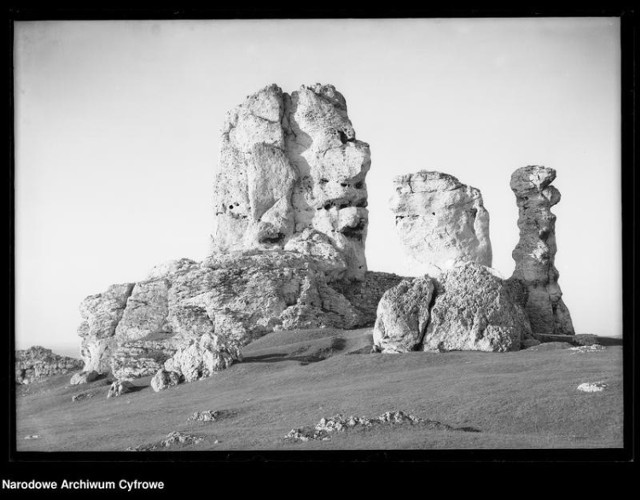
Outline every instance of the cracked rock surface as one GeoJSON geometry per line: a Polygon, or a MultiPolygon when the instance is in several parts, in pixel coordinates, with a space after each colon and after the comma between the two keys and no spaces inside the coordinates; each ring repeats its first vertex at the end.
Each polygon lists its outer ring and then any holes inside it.
{"type": "Polygon", "coordinates": [[[370,166],[369,144],[356,139],[355,131],[349,118],[345,98],[331,85],[304,85],[289,95],[275,84],[261,89],[228,113],[222,132],[220,163],[214,190],[216,224],[212,240],[212,251],[219,253],[235,250],[286,248],[315,256],[321,255],[332,264],[335,277],[362,279],[367,269],[364,250],[368,218],[365,178],[370,166]]]}
{"type": "Polygon", "coordinates": [[[556,170],[542,166],[526,166],[512,173],[510,186],[515,195],[519,211],[518,225],[520,232],[519,242],[512,253],[515,264],[513,277],[524,283],[529,294],[525,306],[534,334],[552,334],[571,335],[575,333],[569,311],[562,299],[562,294],[558,281],[559,274],[555,266],[555,256],[557,249],[555,233],[556,216],[551,212],[551,208],[561,200],[560,192],[551,184],[556,176],[556,170]]]}
{"type": "Polygon", "coordinates": [[[412,269],[419,274],[428,274],[434,276],[463,262],[473,262],[490,267],[492,263],[492,252],[489,234],[489,215],[483,204],[482,196],[479,190],[461,183],[457,178],[448,174],[434,171],[421,171],[393,178],[395,191],[389,206],[395,215],[395,226],[412,269]]]}
{"type": "MultiPolygon", "coordinates": [[[[222,132],[220,162],[214,185],[215,229],[212,240],[212,252],[202,263],[183,258],[156,266],[143,281],[110,286],[105,292],[87,297],[80,306],[83,321],[79,329],[86,371],[111,372],[117,379],[132,379],[155,375],[161,370],[177,372],[186,382],[210,375],[240,359],[241,347],[273,330],[330,327],[348,329],[374,324],[377,303],[385,290],[402,279],[392,274],[367,272],[364,250],[368,219],[365,178],[370,166],[369,145],[356,139],[343,96],[332,86],[315,84],[286,95],[277,85],[270,85],[252,95],[228,113],[222,132]]],[[[156,381],[157,387],[164,387],[164,373],[156,381]]]]}
{"type": "Polygon", "coordinates": [[[492,269],[472,262],[468,262],[450,269],[437,278],[423,277],[405,280],[384,294],[378,307],[378,316],[374,330],[374,345],[376,350],[389,353],[417,350],[434,351],[473,350],[492,352],[502,352],[518,350],[532,338],[530,325],[523,306],[526,295],[524,287],[517,280],[504,280],[496,275],[492,269]]]}

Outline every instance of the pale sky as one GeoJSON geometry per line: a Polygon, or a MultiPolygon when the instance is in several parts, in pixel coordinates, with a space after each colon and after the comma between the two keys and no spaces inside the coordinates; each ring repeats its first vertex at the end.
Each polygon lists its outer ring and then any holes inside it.
{"type": "Polygon", "coordinates": [[[507,278],[515,268],[511,253],[518,239],[517,208],[509,184],[510,174],[519,167],[536,164],[555,168],[562,201],[555,206],[558,280],[578,334],[621,335],[620,69],[619,22],[617,18],[534,18],[522,19],[167,21],[87,21],[19,22],[15,24],[16,244],[16,348],[23,349],[35,344],[78,356],[80,341],[76,331],[81,319],[77,306],[85,296],[103,291],[111,284],[141,280],[155,264],[185,256],[199,261],[206,256],[213,222],[212,187],[218,160],[219,133],[226,112],[248,95],[274,82],[289,94],[302,84],[331,83],[345,96],[357,137],[371,145],[372,164],[368,179],[370,222],[366,250],[369,269],[409,275],[388,206],[394,175],[424,170],[442,170],[481,190],[489,214],[494,267],[507,278]]]}

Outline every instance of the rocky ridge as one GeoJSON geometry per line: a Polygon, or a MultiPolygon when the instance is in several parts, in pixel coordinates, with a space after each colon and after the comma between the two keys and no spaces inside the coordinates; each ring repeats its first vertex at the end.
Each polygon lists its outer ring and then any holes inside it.
{"type": "Polygon", "coordinates": [[[34,346],[26,350],[16,350],[15,369],[16,383],[21,384],[29,384],[47,377],[73,372],[83,368],[83,362],[79,359],[58,355],[54,353],[49,349],[39,346],[34,346]]]}

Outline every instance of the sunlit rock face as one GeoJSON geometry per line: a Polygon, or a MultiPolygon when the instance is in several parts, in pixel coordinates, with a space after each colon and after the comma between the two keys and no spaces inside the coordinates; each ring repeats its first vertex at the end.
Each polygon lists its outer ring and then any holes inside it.
{"type": "Polygon", "coordinates": [[[557,217],[549,210],[561,200],[560,192],[551,184],[556,176],[556,170],[542,166],[527,166],[517,170],[512,174],[510,185],[515,195],[519,211],[518,225],[520,232],[520,239],[512,254],[515,264],[513,276],[526,286],[528,293],[526,307],[533,333],[574,335],[574,330],[570,314],[562,299],[562,293],[558,283],[559,274],[554,264],[556,251],[555,222],[557,217]]]}
{"type": "Polygon", "coordinates": [[[417,274],[427,274],[435,276],[464,262],[471,262],[490,267],[492,262],[492,252],[489,234],[489,215],[483,204],[482,195],[478,189],[462,184],[458,179],[448,174],[432,171],[420,171],[416,173],[398,176],[394,180],[395,193],[390,201],[390,207],[395,216],[396,231],[401,241],[410,267],[417,274]]]}
{"type": "Polygon", "coordinates": [[[303,87],[289,95],[275,85],[271,85],[250,96],[241,104],[228,113],[222,132],[220,163],[214,186],[215,228],[212,238],[212,253],[245,250],[267,250],[281,248],[317,256],[326,256],[335,266],[330,277],[363,280],[367,269],[364,252],[368,218],[365,178],[370,166],[369,145],[356,139],[355,131],[348,117],[345,98],[332,86],[317,84],[303,87]]]}
{"type": "Polygon", "coordinates": [[[274,330],[329,327],[347,329],[374,324],[377,304],[385,290],[400,281],[399,276],[368,272],[364,255],[368,218],[365,178],[370,166],[369,145],[358,140],[348,116],[345,99],[332,85],[303,86],[289,96],[274,84],[261,89],[228,113],[222,130],[220,162],[214,185],[215,228],[210,255],[201,262],[181,258],[155,267],[144,281],[113,286],[103,293],[86,298],[81,307],[84,320],[78,333],[83,337],[84,370],[109,371],[122,380],[157,375],[158,388],[167,381],[163,370],[177,372],[187,381],[206,376],[241,359],[240,349],[253,340],[274,330]]]}

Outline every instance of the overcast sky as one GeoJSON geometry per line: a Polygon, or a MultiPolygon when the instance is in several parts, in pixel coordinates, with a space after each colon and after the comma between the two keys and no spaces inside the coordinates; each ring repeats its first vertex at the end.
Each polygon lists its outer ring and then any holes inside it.
{"type": "Polygon", "coordinates": [[[368,178],[370,221],[366,250],[369,269],[408,275],[388,204],[395,175],[426,169],[444,171],[481,190],[490,220],[494,267],[507,278],[515,268],[511,253],[518,240],[517,209],[508,181],[513,170],[533,163],[555,168],[562,201],[556,206],[559,282],[578,334],[621,335],[620,76],[619,21],[615,18],[527,19],[206,21],[116,21],[20,22],[15,24],[16,242],[16,348],[39,344],[67,354],[79,354],[78,305],[85,296],[103,291],[109,284],[142,280],[154,264],[183,256],[198,260],[206,256],[213,222],[212,185],[218,158],[219,136],[225,112],[262,87],[275,82],[287,93],[303,84],[332,83],[345,97],[357,137],[371,145],[372,165],[368,178]]]}

